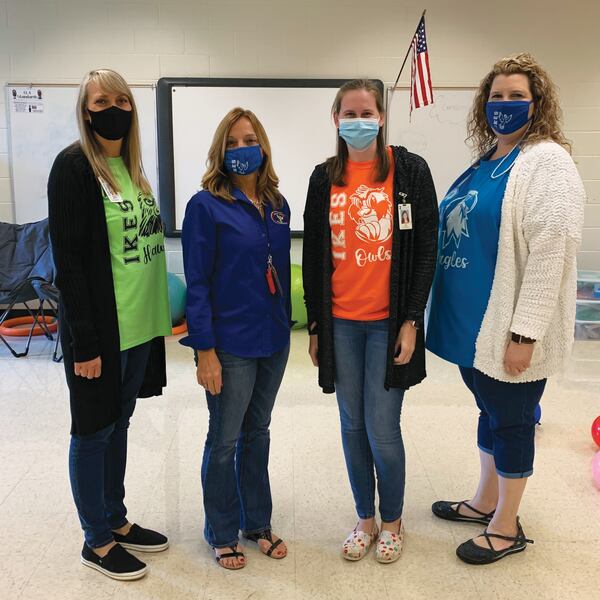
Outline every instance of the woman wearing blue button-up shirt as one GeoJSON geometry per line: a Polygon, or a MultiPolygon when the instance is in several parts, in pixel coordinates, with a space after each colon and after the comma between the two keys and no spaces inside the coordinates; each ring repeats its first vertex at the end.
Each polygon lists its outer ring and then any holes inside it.
{"type": "Polygon", "coordinates": [[[287,203],[278,190],[278,179],[272,167],[270,145],[264,128],[252,112],[237,107],[227,114],[217,128],[207,161],[208,169],[202,181],[203,190],[193,196],[187,206],[182,231],[182,239],[187,292],[186,315],[189,335],[180,342],[195,350],[198,381],[206,390],[210,419],[202,466],[205,518],[205,538],[215,551],[217,562],[228,570],[245,567],[245,558],[237,539],[241,528],[245,538],[258,543],[262,552],[273,558],[283,558],[287,551],[282,541],[272,534],[270,522],[272,507],[268,472],[269,428],[271,413],[288,358],[290,333],[290,211],[287,203]]]}

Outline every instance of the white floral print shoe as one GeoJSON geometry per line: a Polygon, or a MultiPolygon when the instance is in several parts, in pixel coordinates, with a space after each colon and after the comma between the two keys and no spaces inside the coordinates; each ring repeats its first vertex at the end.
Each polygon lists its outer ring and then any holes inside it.
{"type": "Polygon", "coordinates": [[[381,563],[392,563],[399,559],[402,550],[404,538],[404,526],[402,521],[398,533],[396,533],[389,531],[381,531],[376,545],[375,556],[376,560],[381,563]]]}
{"type": "Polygon", "coordinates": [[[356,528],[351,532],[345,541],[342,548],[342,555],[346,560],[353,561],[357,561],[363,558],[368,552],[371,546],[378,536],[378,528],[375,523],[371,534],[357,530],[358,524],[357,524],[356,528]]]}

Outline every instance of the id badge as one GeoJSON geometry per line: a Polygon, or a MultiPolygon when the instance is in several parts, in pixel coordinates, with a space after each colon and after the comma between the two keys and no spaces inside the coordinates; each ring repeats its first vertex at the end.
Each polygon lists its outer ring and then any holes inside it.
{"type": "Polygon", "coordinates": [[[399,230],[409,230],[413,229],[412,215],[411,204],[398,204],[398,214],[399,230]]]}
{"type": "Polygon", "coordinates": [[[121,197],[120,193],[111,191],[110,187],[104,178],[100,177],[98,179],[105,194],[109,200],[113,203],[122,203],[123,201],[122,197],[121,197]]]}

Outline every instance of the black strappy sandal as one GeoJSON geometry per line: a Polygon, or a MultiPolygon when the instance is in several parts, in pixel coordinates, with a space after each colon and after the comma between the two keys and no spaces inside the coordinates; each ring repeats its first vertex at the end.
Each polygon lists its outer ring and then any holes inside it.
{"type": "Polygon", "coordinates": [[[244,553],[236,550],[236,547],[230,547],[232,552],[217,555],[216,552],[219,549],[212,547],[215,552],[215,559],[220,566],[228,570],[238,570],[243,568],[246,566],[246,562],[236,567],[227,567],[221,563],[221,560],[231,558],[245,558],[244,553]]]}
{"type": "Polygon", "coordinates": [[[487,529],[480,535],[485,538],[489,548],[479,547],[472,539],[460,545],[456,550],[457,556],[463,561],[470,564],[479,565],[489,564],[497,561],[508,555],[524,551],[528,544],[534,544],[533,540],[526,538],[518,518],[517,519],[517,535],[513,537],[496,534],[488,533],[487,529]],[[495,550],[489,538],[492,538],[515,542],[510,546],[502,550],[495,550]]]}
{"type": "Polygon", "coordinates": [[[271,544],[267,551],[262,553],[267,556],[271,558],[279,560],[284,558],[287,556],[287,552],[282,556],[273,556],[273,552],[279,545],[283,543],[283,539],[279,539],[274,542],[272,536],[272,529],[268,529],[257,533],[250,533],[244,534],[244,538],[250,541],[258,543],[259,540],[266,540],[271,544]]]}
{"type": "Polygon", "coordinates": [[[495,511],[486,514],[471,506],[465,501],[454,502],[446,501],[437,501],[432,505],[431,509],[434,515],[442,519],[453,521],[477,523],[485,525],[489,524],[494,515],[495,511]],[[472,517],[460,514],[460,506],[464,506],[474,512],[482,516],[472,517]],[[455,509],[454,505],[457,505],[455,509]]]}

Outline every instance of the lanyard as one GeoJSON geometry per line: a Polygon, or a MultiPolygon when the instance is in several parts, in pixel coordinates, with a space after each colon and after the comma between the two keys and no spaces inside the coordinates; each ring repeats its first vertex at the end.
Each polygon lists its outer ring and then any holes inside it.
{"type": "Polygon", "coordinates": [[[265,274],[266,281],[269,292],[272,296],[276,295],[278,292],[283,298],[283,290],[278,275],[277,271],[273,263],[272,250],[269,230],[267,218],[267,208],[264,204],[264,219],[260,212],[259,205],[246,196],[258,214],[261,224],[264,224],[264,229],[266,233],[267,245],[267,262],[265,274]]]}
{"type": "Polygon", "coordinates": [[[267,212],[265,207],[265,213],[264,224],[266,232],[268,257],[267,260],[267,267],[265,276],[270,294],[274,295],[278,292],[283,297],[283,292],[276,268],[273,263],[270,235],[267,219],[267,212]]]}

